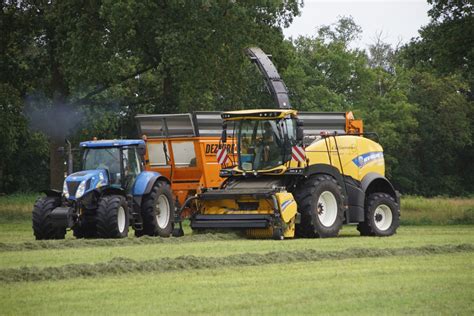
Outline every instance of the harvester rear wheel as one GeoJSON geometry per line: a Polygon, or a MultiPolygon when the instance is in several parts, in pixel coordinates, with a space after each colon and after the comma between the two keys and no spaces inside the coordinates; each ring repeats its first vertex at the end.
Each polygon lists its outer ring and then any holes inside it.
{"type": "Polygon", "coordinates": [[[126,199],[122,196],[118,195],[110,195],[108,196],[104,196],[100,199],[98,209],[97,207],[96,219],[97,237],[102,238],[122,238],[127,237],[129,228],[129,219],[126,199]]]}
{"type": "Polygon", "coordinates": [[[318,175],[309,179],[300,185],[294,194],[298,205],[298,211],[301,215],[301,223],[296,225],[296,235],[300,237],[318,237],[322,238],[329,237],[336,237],[342,227],[344,214],[343,207],[344,196],[341,188],[337,181],[332,177],[328,175],[318,175]]]}
{"type": "Polygon", "coordinates": [[[146,195],[143,199],[141,211],[143,222],[143,230],[140,232],[136,231],[137,236],[143,235],[154,236],[169,237],[172,233],[175,209],[171,190],[169,184],[163,181],[157,181],[150,194],[146,195]]]}
{"type": "Polygon", "coordinates": [[[61,205],[61,197],[44,197],[38,199],[35,203],[32,214],[33,229],[36,240],[57,239],[64,239],[66,232],[66,228],[57,228],[53,227],[50,215],[53,209],[61,205]]]}
{"type": "Polygon", "coordinates": [[[390,236],[396,233],[396,231],[399,226],[399,206],[391,195],[384,193],[374,193],[369,196],[366,201],[365,212],[365,221],[358,224],[357,228],[362,236],[390,236]]]}

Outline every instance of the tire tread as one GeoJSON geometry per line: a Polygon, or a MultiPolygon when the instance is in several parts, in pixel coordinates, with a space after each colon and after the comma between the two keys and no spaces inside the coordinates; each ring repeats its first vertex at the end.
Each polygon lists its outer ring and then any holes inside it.
{"type": "Polygon", "coordinates": [[[118,195],[110,195],[108,196],[104,196],[100,199],[99,204],[96,215],[96,227],[97,237],[102,238],[122,238],[127,236],[128,232],[128,217],[127,215],[128,211],[126,207],[124,207],[126,215],[126,223],[125,230],[123,235],[119,232],[117,228],[118,226],[117,211],[121,205],[124,205],[125,201],[125,197],[118,195]]]}
{"type": "Polygon", "coordinates": [[[35,203],[32,213],[32,224],[34,233],[36,240],[59,239],[64,239],[66,234],[66,228],[57,228],[53,227],[50,215],[53,209],[61,205],[61,197],[51,197],[47,196],[47,197],[38,198],[35,203]]]}
{"type": "MultiPolygon", "coordinates": [[[[358,223],[357,229],[360,233],[361,236],[389,236],[395,234],[397,229],[399,226],[399,207],[394,198],[390,195],[386,193],[378,192],[369,195],[366,200],[366,206],[364,212],[364,222],[358,223]],[[377,202],[384,199],[387,199],[393,203],[393,207],[396,209],[395,214],[392,214],[393,218],[392,218],[394,225],[389,228],[389,232],[387,234],[383,234],[379,233],[372,220],[372,212],[377,202]]],[[[391,209],[393,208],[389,206],[391,209]]]]}
{"type": "Polygon", "coordinates": [[[157,181],[152,189],[150,193],[144,196],[141,209],[141,213],[143,221],[143,231],[135,231],[135,235],[139,237],[144,235],[153,236],[169,237],[172,232],[172,225],[174,218],[174,205],[171,192],[170,186],[167,182],[161,181],[157,181]],[[154,206],[156,200],[161,191],[167,192],[172,197],[168,201],[170,205],[170,223],[165,230],[160,229],[156,221],[154,206]]]}
{"type": "MultiPolygon", "coordinates": [[[[314,195],[316,190],[323,182],[330,181],[336,185],[337,185],[339,192],[341,201],[344,201],[344,195],[341,187],[333,177],[324,174],[320,174],[312,177],[303,182],[298,188],[294,194],[298,205],[298,210],[301,215],[301,221],[296,227],[296,235],[299,237],[309,238],[322,237],[332,237],[337,236],[340,228],[334,233],[329,234],[320,232],[317,231],[317,219],[315,214],[313,211],[314,207],[314,195]]],[[[340,222],[340,226],[342,226],[343,216],[344,216],[343,212],[339,212],[336,221],[340,222]]]]}

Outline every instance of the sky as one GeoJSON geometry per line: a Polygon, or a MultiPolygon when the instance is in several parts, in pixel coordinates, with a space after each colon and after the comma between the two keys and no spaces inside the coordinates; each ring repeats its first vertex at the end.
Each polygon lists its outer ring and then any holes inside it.
{"type": "Polygon", "coordinates": [[[316,34],[316,28],[321,25],[329,25],[335,23],[340,16],[352,16],[356,24],[360,25],[363,32],[360,40],[355,41],[352,46],[360,48],[367,48],[367,46],[375,42],[376,34],[381,32],[383,41],[394,46],[400,43],[407,43],[412,38],[418,36],[418,31],[420,27],[429,23],[429,18],[426,12],[431,8],[426,0],[400,0],[396,1],[392,0],[387,1],[381,0],[305,0],[301,15],[295,18],[290,28],[284,29],[284,33],[287,38],[291,37],[295,38],[301,35],[307,36],[316,34]]]}

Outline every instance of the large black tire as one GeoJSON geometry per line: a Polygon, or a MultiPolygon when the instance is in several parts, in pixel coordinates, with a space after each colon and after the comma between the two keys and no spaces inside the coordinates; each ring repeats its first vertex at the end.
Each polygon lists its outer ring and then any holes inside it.
{"type": "Polygon", "coordinates": [[[108,196],[104,196],[100,199],[98,209],[97,207],[96,219],[97,237],[102,238],[122,238],[127,237],[129,228],[129,217],[126,199],[122,196],[118,195],[110,195],[108,196]]]}
{"type": "Polygon", "coordinates": [[[143,197],[141,212],[143,223],[143,230],[134,232],[138,237],[142,235],[168,237],[171,235],[173,227],[175,209],[174,208],[174,203],[172,193],[169,184],[163,181],[157,181],[151,192],[143,197]],[[159,204],[162,206],[160,210],[159,204]]]}
{"type": "Polygon", "coordinates": [[[97,237],[96,218],[96,209],[91,209],[93,210],[85,210],[84,214],[82,215],[82,219],[81,219],[79,224],[78,222],[74,228],[73,226],[73,235],[77,238],[93,238],[97,237]]]}
{"type": "Polygon", "coordinates": [[[366,199],[365,208],[365,221],[358,224],[357,228],[362,236],[390,236],[396,233],[396,231],[399,226],[399,206],[393,197],[385,193],[373,193],[366,199]]]}
{"type": "Polygon", "coordinates": [[[35,203],[32,213],[32,224],[34,233],[36,240],[59,239],[64,239],[66,234],[66,228],[57,228],[53,227],[50,215],[53,209],[61,205],[61,197],[44,197],[38,199],[35,203]]]}
{"type": "Polygon", "coordinates": [[[336,237],[342,227],[344,215],[343,206],[344,197],[342,189],[336,180],[332,177],[328,175],[317,175],[310,178],[300,185],[294,193],[295,198],[298,204],[298,211],[301,215],[301,222],[296,225],[296,236],[310,238],[318,237],[322,238],[331,237],[336,237]],[[330,200],[330,203],[325,204],[326,200],[330,200]]]}

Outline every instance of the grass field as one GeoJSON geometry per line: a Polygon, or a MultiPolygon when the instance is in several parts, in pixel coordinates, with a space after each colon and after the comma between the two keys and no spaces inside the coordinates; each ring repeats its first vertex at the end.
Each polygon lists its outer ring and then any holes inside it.
{"type": "Polygon", "coordinates": [[[278,241],[244,239],[235,234],[215,234],[193,235],[187,227],[185,238],[128,238],[121,240],[74,240],[69,232],[65,241],[34,241],[31,228],[30,209],[35,197],[31,195],[0,197],[0,310],[2,315],[75,314],[311,314],[451,314],[472,315],[474,295],[474,227],[472,219],[474,199],[427,199],[408,197],[402,200],[403,224],[396,235],[388,238],[360,237],[354,226],[344,226],[339,238],[323,239],[301,239],[278,241]]]}

